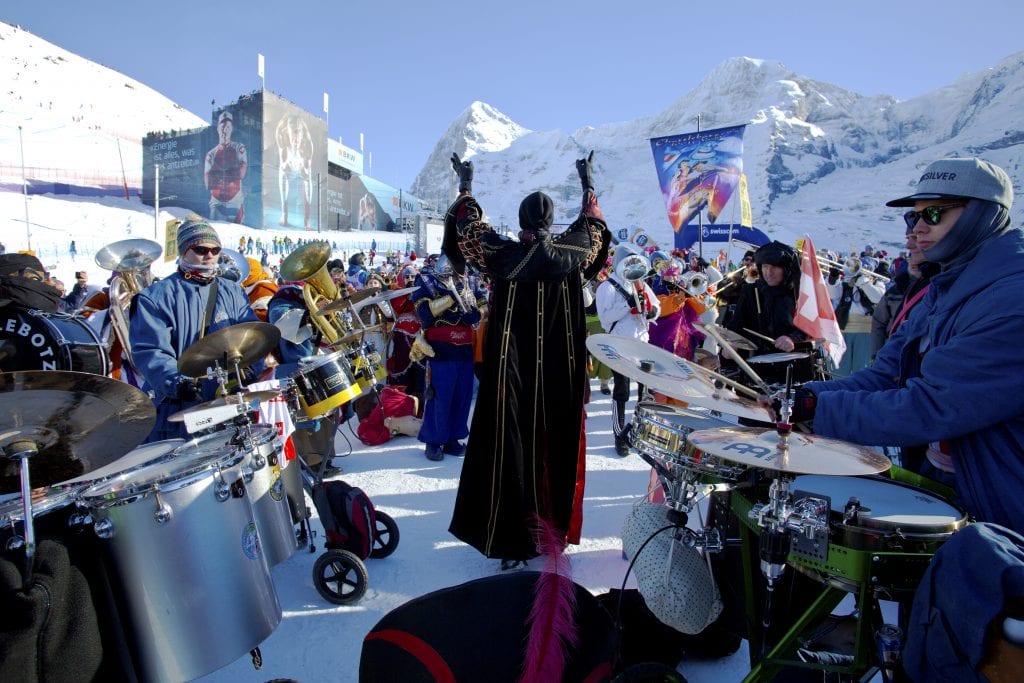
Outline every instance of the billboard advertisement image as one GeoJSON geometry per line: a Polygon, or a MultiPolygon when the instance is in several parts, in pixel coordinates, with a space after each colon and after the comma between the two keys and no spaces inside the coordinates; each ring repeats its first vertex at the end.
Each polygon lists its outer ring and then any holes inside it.
{"type": "Polygon", "coordinates": [[[308,113],[272,93],[264,92],[263,123],[263,149],[265,162],[263,184],[263,225],[270,227],[296,227],[315,231],[321,226],[319,217],[323,204],[321,194],[325,193],[328,186],[326,150],[326,126],[323,120],[308,113]]]}

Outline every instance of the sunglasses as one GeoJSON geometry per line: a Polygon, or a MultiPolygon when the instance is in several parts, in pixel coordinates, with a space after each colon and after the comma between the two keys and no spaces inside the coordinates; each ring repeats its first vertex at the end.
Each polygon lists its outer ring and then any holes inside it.
{"type": "Polygon", "coordinates": [[[937,225],[941,220],[942,214],[947,210],[967,206],[963,203],[958,203],[939,206],[933,206],[927,207],[919,211],[909,211],[903,214],[908,230],[912,230],[916,225],[919,220],[923,219],[926,224],[930,226],[937,225]]]}
{"type": "Polygon", "coordinates": [[[190,248],[192,251],[201,256],[205,256],[209,254],[218,255],[221,253],[222,247],[218,246],[212,247],[194,246],[190,248]]]}

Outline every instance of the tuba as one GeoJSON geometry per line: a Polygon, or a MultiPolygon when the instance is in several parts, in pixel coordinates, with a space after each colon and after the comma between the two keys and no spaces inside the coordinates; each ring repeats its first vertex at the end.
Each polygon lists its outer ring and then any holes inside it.
{"type": "Polygon", "coordinates": [[[338,289],[326,267],[331,254],[331,246],[326,242],[312,242],[296,249],[286,257],[280,268],[280,276],[286,281],[303,281],[303,298],[310,315],[310,320],[318,329],[327,343],[333,347],[337,345],[343,337],[351,331],[351,325],[347,324],[339,311],[321,313],[320,309],[339,298],[340,294],[338,289]]]}
{"type": "Polygon", "coordinates": [[[218,276],[227,279],[234,281],[240,285],[248,278],[250,271],[250,266],[247,259],[238,251],[226,248],[222,248],[220,256],[218,260],[218,276]]]}
{"type": "Polygon", "coordinates": [[[99,267],[115,272],[109,283],[108,295],[109,299],[108,314],[112,331],[121,344],[125,358],[132,369],[136,370],[132,357],[127,314],[131,301],[138,292],[152,283],[152,275],[149,267],[162,253],[161,245],[151,240],[138,238],[118,241],[101,248],[95,256],[95,261],[99,267]]]}

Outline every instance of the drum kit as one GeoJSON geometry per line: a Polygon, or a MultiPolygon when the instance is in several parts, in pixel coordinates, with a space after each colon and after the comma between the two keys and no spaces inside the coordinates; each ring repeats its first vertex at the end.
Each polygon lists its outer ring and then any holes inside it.
{"type": "MultiPolygon", "coordinates": [[[[139,678],[158,681],[190,680],[210,673],[250,651],[258,666],[258,645],[277,627],[283,615],[269,570],[300,549],[297,515],[287,496],[288,469],[300,480],[299,460],[284,462],[284,449],[276,426],[257,422],[259,404],[285,394],[297,408],[296,421],[319,417],[358,395],[348,359],[325,356],[300,366],[299,374],[281,390],[245,390],[208,401],[169,417],[184,424],[191,437],[138,445],[151,431],[157,416],[150,398],[136,387],[101,375],[60,369],[0,372],[0,494],[13,494],[0,501],[0,535],[6,552],[23,558],[25,586],[31,582],[37,546],[36,524],[46,517],[45,532],[61,538],[84,538],[103,562],[106,588],[129,653],[127,659],[139,678]]],[[[265,356],[277,343],[281,333],[272,324],[240,323],[202,337],[181,355],[178,368],[188,376],[215,378],[225,395],[231,375],[242,385],[242,369],[265,356]]],[[[335,602],[351,602],[352,592],[335,602]]]]}
{"type": "Polygon", "coordinates": [[[782,668],[797,665],[858,677],[879,667],[873,647],[875,633],[883,627],[879,599],[908,603],[932,555],[953,533],[968,523],[966,512],[929,490],[894,479],[901,475],[881,453],[867,447],[796,431],[790,423],[792,383],[773,397],[782,399],[778,422],[763,404],[749,397],[749,390],[649,343],[602,334],[588,336],[587,350],[611,369],[676,401],[672,404],[641,400],[636,406],[630,432],[631,447],[652,466],[665,493],[667,519],[681,530],[684,545],[711,553],[723,552],[725,529],[739,533],[745,577],[743,589],[752,670],[746,681],[773,680],[782,668]],[[850,593],[857,599],[856,645],[850,663],[809,664],[796,659],[796,650],[850,593]],[[809,608],[781,631],[770,629],[773,612],[771,596],[787,568],[810,579],[818,593],[809,608]],[[730,526],[727,519],[698,530],[687,528],[688,515],[703,500],[724,502],[725,515],[739,522],[730,526]],[[774,429],[736,426],[740,417],[776,425],[774,429]],[[763,577],[759,586],[752,575],[758,573],[763,577]],[[749,625],[761,623],[761,631],[749,625]]]}

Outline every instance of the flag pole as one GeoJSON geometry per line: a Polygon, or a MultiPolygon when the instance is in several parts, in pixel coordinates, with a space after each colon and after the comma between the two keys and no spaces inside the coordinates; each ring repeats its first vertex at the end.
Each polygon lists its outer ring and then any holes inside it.
{"type": "MultiPolygon", "coordinates": [[[[703,209],[698,210],[698,226],[699,248],[698,254],[701,259],[703,258],[703,209]]],[[[699,112],[696,116],[696,132],[700,133],[700,115],[699,112]]]]}

